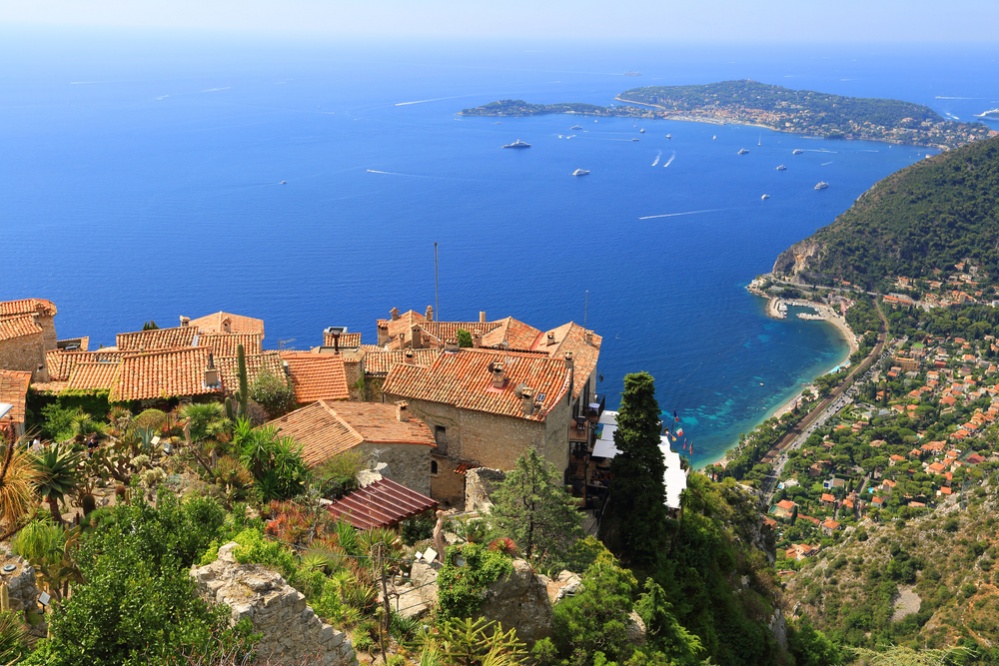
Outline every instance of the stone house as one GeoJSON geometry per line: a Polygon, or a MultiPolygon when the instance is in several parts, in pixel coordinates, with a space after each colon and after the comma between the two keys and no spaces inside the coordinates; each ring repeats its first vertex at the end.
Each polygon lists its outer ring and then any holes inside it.
{"type": "Polygon", "coordinates": [[[48,382],[49,378],[45,355],[46,351],[57,349],[57,341],[54,320],[57,310],[53,302],[43,299],[20,299],[22,300],[0,302],[0,369],[24,371],[32,373],[32,381],[48,382]]]}
{"type": "Polygon", "coordinates": [[[16,438],[24,434],[27,392],[31,379],[31,373],[27,371],[9,370],[0,370],[0,405],[9,405],[10,409],[3,416],[0,420],[0,442],[3,436],[16,438]]]}
{"type": "Polygon", "coordinates": [[[431,452],[437,447],[433,435],[426,423],[409,415],[405,402],[393,405],[379,403],[331,402],[321,400],[289,413],[266,424],[277,429],[280,435],[292,437],[302,448],[302,458],[309,467],[314,467],[339,454],[349,451],[359,452],[370,464],[384,463],[386,467],[379,469],[382,475],[419,493],[426,495],[430,493],[431,452]]]}
{"type": "Polygon", "coordinates": [[[460,506],[464,500],[464,471],[471,467],[482,466],[503,470],[512,469],[522,453],[532,446],[561,472],[567,469],[570,455],[568,435],[571,421],[572,364],[543,354],[468,348],[447,350],[439,354],[427,365],[404,363],[392,366],[383,384],[383,400],[407,400],[413,413],[427,423],[434,435],[437,446],[430,464],[432,498],[460,506]]]}

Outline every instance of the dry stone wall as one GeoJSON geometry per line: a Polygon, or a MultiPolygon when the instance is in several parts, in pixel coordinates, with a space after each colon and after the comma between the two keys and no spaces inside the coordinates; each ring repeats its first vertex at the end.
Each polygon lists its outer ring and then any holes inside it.
{"type": "Polygon", "coordinates": [[[263,634],[257,652],[272,664],[321,664],[325,666],[357,666],[357,660],[353,648],[347,636],[321,620],[306,603],[304,595],[288,585],[280,575],[260,565],[246,565],[236,562],[232,552],[238,545],[233,542],[220,547],[217,561],[205,566],[192,568],[191,575],[197,581],[200,593],[210,602],[227,604],[230,608],[233,625],[244,618],[251,620],[253,631],[263,634]]]}

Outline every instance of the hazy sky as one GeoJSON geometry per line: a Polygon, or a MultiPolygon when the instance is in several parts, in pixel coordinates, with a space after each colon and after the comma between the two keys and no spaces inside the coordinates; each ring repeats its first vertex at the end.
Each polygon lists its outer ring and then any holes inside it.
{"type": "Polygon", "coordinates": [[[365,37],[412,38],[427,37],[632,38],[637,40],[751,42],[997,42],[998,0],[962,0],[954,4],[926,0],[489,0],[0,0],[0,23],[18,23],[256,31],[365,37]]]}

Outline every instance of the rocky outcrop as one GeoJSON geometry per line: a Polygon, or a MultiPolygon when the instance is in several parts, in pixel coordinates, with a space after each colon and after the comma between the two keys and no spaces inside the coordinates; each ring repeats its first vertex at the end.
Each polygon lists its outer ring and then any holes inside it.
{"type": "Polygon", "coordinates": [[[465,510],[469,512],[476,511],[482,514],[488,514],[492,507],[490,496],[498,485],[506,479],[506,473],[500,470],[485,468],[475,468],[467,471],[466,475],[465,498],[465,510]]]}
{"type": "Polygon", "coordinates": [[[39,595],[34,568],[23,558],[0,551],[0,582],[7,583],[10,607],[14,611],[28,611],[38,608],[37,599],[39,595]],[[9,571],[3,569],[9,566],[15,567],[9,571]]]}
{"type": "Polygon", "coordinates": [[[515,628],[519,638],[531,645],[537,640],[550,636],[552,629],[552,608],[544,580],[535,574],[532,568],[525,560],[518,559],[513,561],[513,571],[499,579],[488,587],[484,601],[480,610],[482,617],[500,622],[505,629],[515,628]]]}
{"type": "Polygon", "coordinates": [[[232,624],[248,617],[255,631],[263,635],[258,645],[258,654],[270,664],[320,663],[324,666],[356,666],[357,662],[351,643],[345,634],[322,622],[307,604],[303,595],[288,585],[280,575],[260,565],[244,565],[235,561],[232,552],[238,545],[233,542],[220,547],[217,561],[205,566],[192,568],[191,574],[197,582],[200,594],[209,602],[226,604],[230,607],[232,624]]]}
{"type": "Polygon", "coordinates": [[[809,271],[813,270],[823,248],[822,244],[810,239],[806,239],[795,244],[780,254],[774,264],[772,272],[776,275],[781,275],[793,278],[804,277],[809,271]]]}

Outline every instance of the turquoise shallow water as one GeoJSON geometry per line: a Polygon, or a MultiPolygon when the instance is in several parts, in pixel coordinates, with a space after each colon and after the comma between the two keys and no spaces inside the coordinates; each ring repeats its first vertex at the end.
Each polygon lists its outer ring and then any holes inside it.
{"type": "Polygon", "coordinates": [[[750,278],[768,270],[779,251],[830,221],[876,180],[923,157],[928,151],[870,143],[822,141],[737,126],[556,116],[502,119],[457,117],[459,109],[502,98],[612,103],[614,94],[635,85],[696,83],[742,78],[853,95],[902,97],[961,117],[995,106],[987,57],[961,51],[942,59],[919,53],[774,52],[630,45],[353,45],[260,43],[200,36],[86,37],[76,34],[17,35],[0,38],[0,55],[13,64],[0,72],[0,137],[7,159],[0,161],[0,234],[8,261],[0,262],[0,298],[47,296],[59,305],[58,332],[112,345],[114,333],[224,309],[266,319],[268,347],[316,345],[325,325],[345,325],[374,339],[374,320],[393,307],[421,309],[434,301],[433,242],[440,243],[440,315],[450,319],[515,316],[543,329],[576,319],[604,335],[600,387],[616,407],[624,373],[646,369],[654,375],[662,408],[678,411],[698,466],[715,458],[810,379],[843,361],[847,349],[833,328],[817,322],[767,320],[762,302],[743,291],[750,278]],[[532,144],[530,151],[500,148],[518,137],[532,144]],[[585,179],[569,176],[576,167],[592,171],[585,179]],[[812,190],[819,179],[831,183],[827,191],[812,190]]]}

